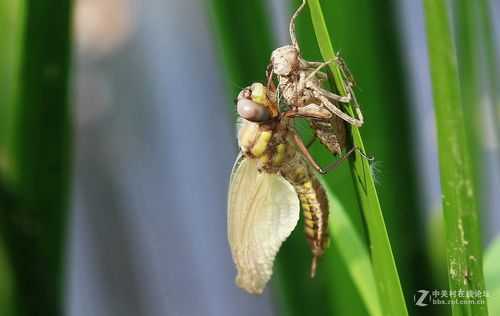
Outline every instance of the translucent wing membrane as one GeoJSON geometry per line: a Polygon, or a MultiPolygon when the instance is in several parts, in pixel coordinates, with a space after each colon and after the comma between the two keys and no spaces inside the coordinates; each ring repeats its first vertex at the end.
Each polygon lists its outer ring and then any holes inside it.
{"type": "Polygon", "coordinates": [[[257,171],[257,161],[240,156],[237,160],[231,176],[228,200],[228,237],[232,254],[237,270],[236,282],[238,286],[253,294],[261,294],[272,274],[273,262],[280,247],[296,226],[299,218],[299,200],[293,186],[281,176],[257,171]]]}

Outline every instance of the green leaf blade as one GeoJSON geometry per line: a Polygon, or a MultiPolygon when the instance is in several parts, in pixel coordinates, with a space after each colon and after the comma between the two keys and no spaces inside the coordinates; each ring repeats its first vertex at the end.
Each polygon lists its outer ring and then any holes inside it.
{"type": "Polygon", "coordinates": [[[72,0],[56,1],[38,0],[34,1],[16,1],[16,29],[11,29],[16,42],[15,57],[11,57],[13,64],[4,69],[9,72],[9,77],[13,81],[7,106],[1,109],[9,112],[8,120],[0,154],[7,158],[7,164],[0,167],[0,233],[9,265],[12,269],[14,293],[15,315],[62,315],[64,308],[64,263],[66,240],[66,223],[69,204],[72,143],[71,111],[69,101],[69,79],[72,39],[72,0]]]}
{"type": "MultiPolygon", "coordinates": [[[[436,117],[443,206],[447,244],[448,277],[451,290],[484,290],[484,282],[482,266],[482,254],[476,196],[474,190],[473,169],[467,146],[467,137],[465,131],[464,110],[460,97],[460,85],[456,55],[453,45],[446,3],[442,0],[424,0],[424,9],[426,20],[427,34],[436,117]]],[[[482,304],[451,304],[453,316],[470,315],[478,316],[487,315],[487,306],[482,304]]]]}
{"type": "MultiPolygon", "coordinates": [[[[406,306],[401,286],[382,213],[370,166],[367,160],[357,153],[352,163],[353,176],[359,199],[367,224],[371,248],[373,267],[377,282],[376,283],[381,300],[387,303],[383,305],[384,315],[393,315],[397,316],[408,315],[406,306]]],[[[319,47],[324,60],[330,60],[335,57],[334,49],[329,35],[321,8],[318,0],[308,0],[314,28],[316,34],[319,47]]],[[[330,66],[334,78],[335,84],[341,95],[346,95],[346,86],[343,81],[340,69],[334,62],[330,66]]],[[[359,130],[353,127],[351,130],[354,145],[364,152],[364,145],[359,130]]],[[[352,107],[348,107],[348,111],[352,114],[352,107]]]]}
{"type": "Polygon", "coordinates": [[[365,305],[367,310],[371,316],[383,316],[381,308],[369,253],[341,203],[331,191],[325,180],[322,179],[323,186],[326,190],[327,197],[329,202],[330,215],[329,228],[332,241],[336,246],[346,265],[351,278],[357,289],[365,305]]]}

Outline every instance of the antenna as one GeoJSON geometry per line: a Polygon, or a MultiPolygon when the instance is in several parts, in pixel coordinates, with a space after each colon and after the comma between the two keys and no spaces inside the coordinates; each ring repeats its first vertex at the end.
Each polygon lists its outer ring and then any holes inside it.
{"type": "Polygon", "coordinates": [[[303,0],[302,4],[300,5],[291,18],[289,28],[290,35],[292,43],[292,44],[296,49],[299,53],[300,51],[299,46],[296,38],[295,31],[295,20],[302,10],[306,4],[306,0],[303,0]]]}

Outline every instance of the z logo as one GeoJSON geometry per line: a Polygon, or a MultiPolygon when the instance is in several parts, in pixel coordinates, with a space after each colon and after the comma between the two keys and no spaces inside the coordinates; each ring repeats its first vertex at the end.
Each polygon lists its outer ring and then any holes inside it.
{"type": "Polygon", "coordinates": [[[423,307],[427,306],[429,305],[425,302],[424,302],[428,296],[430,292],[429,290],[418,290],[417,293],[420,293],[420,296],[417,294],[414,295],[414,299],[415,305],[423,307]]]}

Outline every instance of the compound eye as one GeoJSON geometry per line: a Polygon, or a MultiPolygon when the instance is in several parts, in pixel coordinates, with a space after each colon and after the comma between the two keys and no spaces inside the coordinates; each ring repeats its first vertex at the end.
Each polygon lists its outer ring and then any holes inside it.
{"type": "Polygon", "coordinates": [[[248,99],[240,99],[237,103],[237,111],[240,117],[249,121],[256,122],[263,122],[269,120],[271,116],[266,107],[258,104],[248,99]]]}
{"type": "Polygon", "coordinates": [[[240,92],[237,98],[237,100],[246,99],[250,99],[252,95],[252,92],[250,87],[248,87],[240,91],[240,92]]]}

